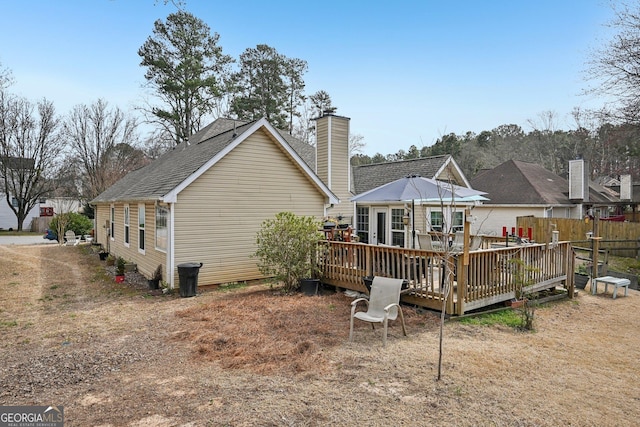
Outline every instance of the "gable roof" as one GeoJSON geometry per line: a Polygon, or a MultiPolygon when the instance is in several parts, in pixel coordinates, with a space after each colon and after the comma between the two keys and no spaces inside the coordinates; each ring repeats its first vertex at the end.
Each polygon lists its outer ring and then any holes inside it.
{"type": "MultiPolygon", "coordinates": [[[[569,198],[569,181],[549,171],[537,164],[513,160],[509,160],[497,166],[493,169],[483,171],[470,180],[472,188],[487,192],[490,199],[483,204],[513,204],[536,205],[575,205],[569,198]]],[[[605,203],[610,201],[597,192],[590,190],[590,203],[605,203]]]]}
{"type": "Polygon", "coordinates": [[[353,193],[359,194],[412,174],[419,175],[426,178],[438,178],[438,175],[445,169],[447,165],[452,164],[455,170],[460,173],[458,184],[464,186],[468,184],[465,179],[456,163],[450,155],[441,155],[437,156],[391,162],[362,165],[353,167],[353,193]]]}
{"type": "Polygon", "coordinates": [[[330,203],[337,203],[338,199],[315,174],[303,158],[290,146],[285,138],[263,118],[252,122],[240,122],[228,119],[218,119],[190,137],[188,142],[180,143],[172,150],[164,154],[150,164],[127,175],[94,199],[91,203],[121,201],[160,200],[169,202],[175,201],[177,194],[244,140],[254,133],[262,129],[273,139],[302,171],[308,175],[318,189],[330,198],[330,203]]]}

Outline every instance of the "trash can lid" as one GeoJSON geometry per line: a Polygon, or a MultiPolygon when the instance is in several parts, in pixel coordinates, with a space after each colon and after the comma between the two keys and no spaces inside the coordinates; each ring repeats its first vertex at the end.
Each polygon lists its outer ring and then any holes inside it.
{"type": "Polygon", "coordinates": [[[178,265],[177,267],[180,268],[201,268],[203,264],[201,263],[190,262],[188,263],[183,263],[178,265]]]}

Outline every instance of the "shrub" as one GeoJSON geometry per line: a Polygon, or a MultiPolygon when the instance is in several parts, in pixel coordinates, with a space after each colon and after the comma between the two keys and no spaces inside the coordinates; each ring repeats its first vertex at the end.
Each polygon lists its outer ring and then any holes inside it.
{"type": "Polygon", "coordinates": [[[300,279],[307,278],[318,278],[320,274],[317,258],[318,243],[323,239],[323,235],[320,231],[320,222],[313,217],[307,216],[298,216],[290,212],[280,212],[272,219],[268,219],[263,222],[256,238],[257,248],[254,257],[258,258],[258,267],[261,273],[268,277],[272,277],[276,280],[283,282],[285,292],[290,292],[298,289],[300,279]]]}
{"type": "Polygon", "coordinates": [[[125,266],[126,262],[125,261],[122,257],[118,257],[116,260],[116,274],[119,275],[124,275],[125,273],[125,266]]]}
{"type": "Polygon", "coordinates": [[[49,228],[55,233],[58,234],[58,222],[64,225],[64,229],[62,232],[69,230],[73,230],[76,235],[82,235],[89,234],[89,232],[93,227],[93,222],[87,217],[81,214],[73,212],[66,212],[55,216],[52,220],[49,228]]]}

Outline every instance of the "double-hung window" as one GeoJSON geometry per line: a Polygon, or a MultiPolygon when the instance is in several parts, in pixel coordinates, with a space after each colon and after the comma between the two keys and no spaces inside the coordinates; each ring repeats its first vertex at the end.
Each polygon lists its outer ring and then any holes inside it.
{"type": "Polygon", "coordinates": [[[166,251],[167,247],[168,233],[168,229],[167,225],[169,212],[167,207],[158,205],[156,208],[156,222],[155,226],[156,242],[156,249],[163,251],[166,251]]]}
{"type": "Polygon", "coordinates": [[[455,232],[464,231],[464,212],[462,211],[454,211],[452,214],[452,232],[455,232]]]}
{"type": "Polygon", "coordinates": [[[442,211],[431,211],[430,214],[430,222],[431,230],[433,231],[442,232],[443,230],[443,216],[442,211]]]}
{"type": "Polygon", "coordinates": [[[124,243],[126,247],[129,247],[130,241],[130,209],[128,204],[124,206],[124,243]]]}
{"type": "Polygon", "coordinates": [[[110,209],[110,229],[109,231],[111,240],[114,240],[115,232],[115,206],[111,204],[110,209]]]}
{"type": "Polygon", "coordinates": [[[145,205],[141,203],[138,207],[138,248],[139,252],[144,253],[145,249],[145,205]]]}
{"type": "Polygon", "coordinates": [[[405,233],[403,220],[404,212],[405,212],[403,208],[398,209],[391,209],[391,234],[392,239],[391,244],[394,246],[404,247],[405,241],[405,233]]]}
{"type": "Polygon", "coordinates": [[[369,242],[369,206],[358,206],[356,214],[356,228],[358,237],[360,242],[365,243],[369,242]]]}

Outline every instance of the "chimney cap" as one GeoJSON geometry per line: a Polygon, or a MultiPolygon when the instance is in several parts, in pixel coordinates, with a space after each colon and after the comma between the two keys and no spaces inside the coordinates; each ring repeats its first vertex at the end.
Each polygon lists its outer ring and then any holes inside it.
{"type": "Polygon", "coordinates": [[[322,112],[322,116],[328,115],[332,115],[336,113],[335,112],[337,108],[335,107],[331,107],[324,109],[322,112]]]}

